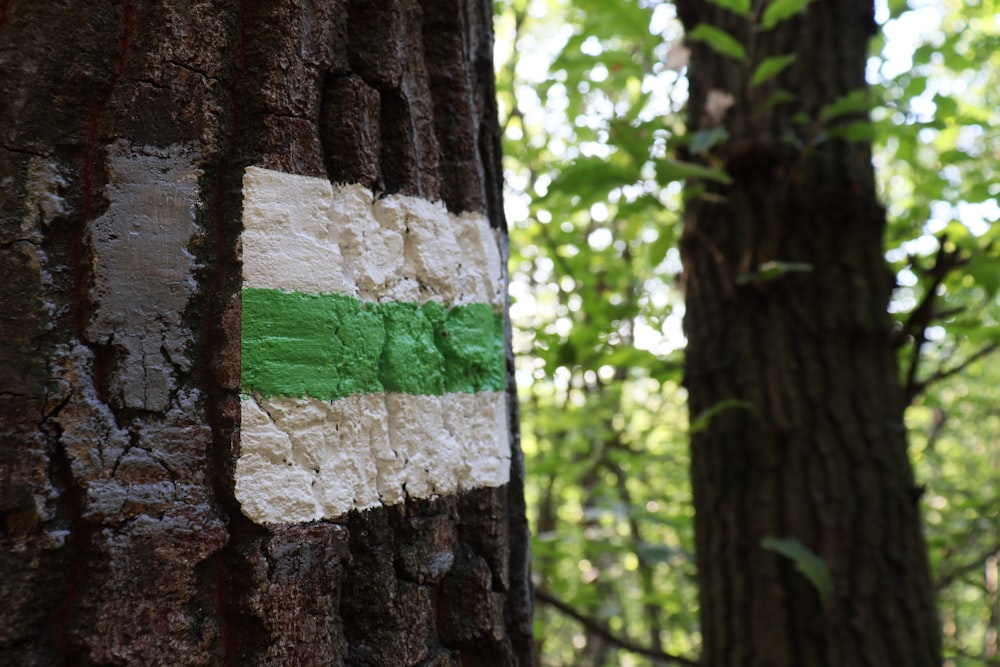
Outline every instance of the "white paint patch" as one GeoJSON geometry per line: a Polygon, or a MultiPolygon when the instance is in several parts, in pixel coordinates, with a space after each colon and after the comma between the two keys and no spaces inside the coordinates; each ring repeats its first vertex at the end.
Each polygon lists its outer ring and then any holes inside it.
{"type": "MultiPolygon", "coordinates": [[[[245,514],[257,523],[293,523],[338,517],[346,512],[508,483],[511,459],[506,394],[484,392],[427,396],[379,393],[353,396],[331,402],[312,399],[245,397],[242,401],[241,451],[236,468],[235,492],[245,514]]],[[[243,248],[244,286],[316,293],[341,293],[367,301],[439,302],[448,305],[488,303],[499,313],[505,308],[506,291],[499,237],[482,214],[451,214],[442,204],[397,194],[378,200],[362,185],[332,185],[326,180],[249,167],[244,174],[243,248]]]]}
{"type": "Polygon", "coordinates": [[[242,449],[236,471],[236,495],[245,514],[258,524],[303,522],[336,517],[348,511],[403,502],[407,497],[424,498],[505,484],[509,481],[510,456],[505,393],[489,393],[418,396],[380,393],[353,396],[332,402],[309,399],[242,399],[242,449]]]}
{"type": "Polygon", "coordinates": [[[351,295],[365,301],[436,301],[447,304],[490,303],[499,311],[505,304],[505,290],[498,237],[482,213],[452,214],[441,204],[410,196],[392,195],[378,200],[363,185],[331,185],[326,179],[301,176],[252,167],[244,174],[243,250],[244,286],[307,292],[333,292],[351,295]]]}

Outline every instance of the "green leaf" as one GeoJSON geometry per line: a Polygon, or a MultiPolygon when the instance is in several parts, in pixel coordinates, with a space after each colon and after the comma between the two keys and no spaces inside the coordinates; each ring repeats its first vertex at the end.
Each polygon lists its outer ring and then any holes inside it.
{"type": "Polygon", "coordinates": [[[746,17],[750,15],[751,11],[751,0],[710,0],[711,2],[728,10],[740,16],[746,17]]]}
{"type": "Polygon", "coordinates": [[[746,50],[738,40],[728,33],[707,23],[700,23],[686,35],[690,41],[703,42],[719,54],[741,60],[746,60],[747,56],[746,50]]]}
{"type": "Polygon", "coordinates": [[[673,247],[675,240],[672,234],[667,234],[661,233],[654,242],[648,244],[648,259],[651,266],[658,267],[664,260],[669,249],[673,247]]]}
{"type": "Polygon", "coordinates": [[[706,151],[729,138],[729,134],[725,127],[721,126],[717,126],[710,129],[696,131],[688,135],[690,152],[695,155],[700,154],[706,151]]]}
{"type": "Polygon", "coordinates": [[[771,536],[761,539],[761,545],[764,549],[772,551],[793,561],[797,569],[815,588],[825,603],[833,593],[833,581],[828,567],[825,561],[798,540],[794,538],[785,538],[779,539],[771,536]]]}
{"type": "Polygon", "coordinates": [[[769,30],[782,21],[792,17],[802,12],[811,0],[773,0],[767,7],[764,12],[762,17],[761,28],[764,30],[769,30]]]}
{"type": "Polygon", "coordinates": [[[752,75],[751,80],[752,85],[759,85],[773,78],[787,68],[795,61],[797,56],[793,54],[777,56],[769,57],[763,60],[755,69],[752,75]]]}
{"type": "Polygon", "coordinates": [[[808,114],[802,111],[799,111],[791,116],[790,121],[797,125],[804,126],[809,125],[811,120],[808,114]]]}
{"type": "Polygon", "coordinates": [[[678,550],[666,545],[656,544],[652,544],[645,542],[641,542],[636,545],[635,550],[638,556],[651,565],[662,563],[667,563],[678,556],[678,550]]]}
{"type": "Polygon", "coordinates": [[[867,90],[863,88],[859,88],[854,90],[839,98],[824,108],[821,115],[826,123],[838,117],[850,114],[867,114],[870,109],[870,100],[867,90]]]}
{"type": "Polygon", "coordinates": [[[853,143],[869,143],[873,140],[874,134],[874,125],[869,121],[859,121],[835,127],[830,129],[828,133],[828,137],[841,139],[853,143]]]}
{"type": "Polygon", "coordinates": [[[888,4],[890,12],[890,18],[897,18],[909,8],[907,0],[889,0],[888,4]]]}
{"type": "Polygon", "coordinates": [[[996,294],[1000,289],[1000,258],[996,257],[992,257],[985,253],[978,253],[969,260],[965,268],[969,275],[989,293],[996,294]]]}
{"type": "Polygon", "coordinates": [[[932,100],[936,107],[935,116],[944,119],[954,119],[958,114],[958,105],[956,99],[953,97],[935,94],[932,100]]]}
{"type": "Polygon", "coordinates": [[[760,282],[768,282],[776,279],[790,272],[811,272],[813,268],[812,264],[797,262],[768,261],[760,265],[756,271],[737,275],[734,281],[738,284],[745,284],[757,281],[760,282]]]}
{"type": "Polygon", "coordinates": [[[611,189],[635,182],[639,177],[638,168],[631,162],[600,157],[586,157],[577,159],[563,168],[553,180],[545,197],[539,199],[544,201],[558,194],[570,196],[579,194],[582,200],[587,202],[603,199],[611,189]]]}
{"type": "Polygon", "coordinates": [[[798,97],[789,91],[785,90],[778,90],[770,96],[767,102],[767,106],[771,107],[795,101],[798,97]]]}
{"type": "Polygon", "coordinates": [[[669,182],[688,179],[688,178],[709,180],[725,184],[733,183],[731,177],[723,170],[713,168],[698,164],[671,159],[661,159],[656,161],[657,182],[661,185],[665,185],[669,182]]]}
{"type": "Polygon", "coordinates": [[[725,399],[703,411],[691,421],[689,429],[691,435],[706,430],[712,419],[722,412],[732,409],[740,409],[751,410],[753,406],[750,402],[738,399],[725,399]]]}

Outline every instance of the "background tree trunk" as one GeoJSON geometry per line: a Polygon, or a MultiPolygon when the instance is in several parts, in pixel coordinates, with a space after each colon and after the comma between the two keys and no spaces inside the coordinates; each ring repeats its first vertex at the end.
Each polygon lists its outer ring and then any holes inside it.
{"type": "Polygon", "coordinates": [[[262,526],[245,518],[234,495],[234,469],[239,451],[241,237],[242,177],[248,166],[363,185],[376,191],[443,200],[451,212],[482,211],[504,239],[489,0],[413,0],[190,2],[125,0],[120,3],[23,2],[0,2],[0,267],[0,599],[0,663],[7,665],[529,665],[531,636],[526,527],[517,441],[515,395],[508,381],[512,457],[510,484],[346,514],[333,520],[262,526]]]}
{"type": "Polygon", "coordinates": [[[867,44],[875,29],[870,1],[816,0],[801,14],[766,31],[710,2],[679,0],[678,12],[688,32],[704,21],[735,36],[750,53],[746,62],[719,54],[704,43],[691,44],[689,131],[725,128],[729,138],[712,150],[733,180],[730,186],[713,185],[688,200],[682,249],[686,288],[687,384],[692,419],[713,409],[714,417],[692,439],[692,479],[694,488],[704,665],[940,665],[939,631],[903,421],[904,400],[897,375],[887,303],[894,282],[881,254],[885,213],[876,199],[869,142],[844,138],[848,123],[867,120],[863,111],[831,119],[827,106],[854,91],[864,91],[867,44]],[[766,537],[793,538],[822,558],[832,575],[833,591],[826,600],[787,558],[761,546],[766,537]],[[752,86],[750,72],[767,57],[789,54],[797,60],[774,81],[752,86]],[[780,89],[794,95],[783,100],[773,97],[780,89]]]}

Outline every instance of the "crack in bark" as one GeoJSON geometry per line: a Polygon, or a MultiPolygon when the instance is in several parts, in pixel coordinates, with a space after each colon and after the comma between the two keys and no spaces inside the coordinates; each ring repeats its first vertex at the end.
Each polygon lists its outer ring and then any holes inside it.
{"type": "Polygon", "coordinates": [[[198,75],[205,80],[215,83],[221,83],[221,80],[217,77],[213,77],[206,72],[193,66],[181,62],[173,59],[168,59],[164,62],[168,64],[198,75]]]}
{"type": "Polygon", "coordinates": [[[33,151],[26,148],[18,148],[5,144],[0,144],[0,150],[20,155],[23,155],[36,158],[47,158],[51,157],[51,154],[37,151],[33,151]]]}
{"type": "Polygon", "coordinates": [[[66,575],[66,589],[55,615],[56,648],[63,660],[70,660],[76,652],[71,648],[71,629],[73,613],[84,581],[92,539],[91,529],[83,514],[85,491],[79,484],[73,472],[71,459],[62,440],[63,429],[57,421],[53,421],[56,431],[55,437],[52,442],[52,455],[50,459],[52,467],[52,473],[64,490],[61,497],[63,511],[68,515],[69,531],[68,542],[72,552],[66,575]]]}

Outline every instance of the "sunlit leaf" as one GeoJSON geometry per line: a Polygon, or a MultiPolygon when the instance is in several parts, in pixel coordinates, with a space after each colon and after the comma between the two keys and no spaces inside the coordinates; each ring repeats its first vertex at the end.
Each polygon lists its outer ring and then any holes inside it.
{"type": "Polygon", "coordinates": [[[953,119],[957,116],[958,108],[958,103],[954,97],[944,95],[936,94],[932,100],[936,107],[935,115],[940,118],[947,119],[953,119]]]}
{"type": "Polygon", "coordinates": [[[1000,258],[981,252],[972,256],[965,267],[966,271],[989,293],[995,294],[1000,292],[1000,258]]]}
{"type": "Polygon", "coordinates": [[[620,162],[597,157],[578,159],[563,168],[549,186],[546,197],[550,198],[556,194],[575,195],[585,196],[587,201],[603,199],[611,189],[635,182],[639,176],[638,168],[631,164],[621,164],[620,162]]]}
{"type": "Polygon", "coordinates": [[[908,0],[887,0],[891,18],[898,18],[902,13],[908,9],[908,0]]]}
{"type": "Polygon", "coordinates": [[[672,248],[675,242],[673,235],[661,234],[655,241],[648,246],[648,255],[651,266],[659,266],[664,260],[670,248],[672,248]]]}

